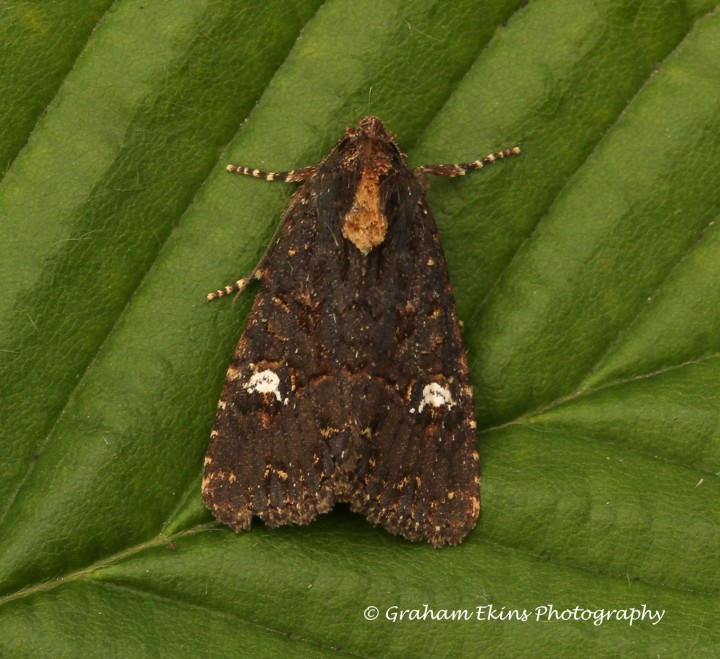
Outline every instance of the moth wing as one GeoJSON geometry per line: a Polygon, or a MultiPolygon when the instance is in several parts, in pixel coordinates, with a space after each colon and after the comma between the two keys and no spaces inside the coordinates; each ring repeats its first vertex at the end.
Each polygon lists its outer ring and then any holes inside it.
{"type": "Polygon", "coordinates": [[[374,310],[378,335],[372,340],[376,350],[369,360],[367,375],[357,374],[352,399],[362,442],[350,507],[391,532],[413,540],[427,540],[435,546],[459,543],[475,524],[480,511],[478,459],[472,389],[450,280],[438,233],[421,184],[405,184],[395,195],[391,189],[387,194],[386,207],[396,223],[376,255],[369,255],[368,270],[383,280],[366,287],[370,290],[393,290],[395,294],[374,310]],[[377,258],[375,270],[371,258],[377,258]]]}
{"type": "Polygon", "coordinates": [[[319,220],[311,184],[298,190],[284,218],[271,263],[263,275],[245,329],[228,370],[206,459],[202,493],[206,504],[218,520],[238,531],[249,528],[254,515],[269,525],[306,524],[333,507],[335,501],[349,491],[351,477],[358,459],[358,437],[352,422],[350,381],[338,378],[323,346],[323,334],[327,339],[328,323],[334,324],[328,305],[328,283],[323,258],[324,240],[319,235],[319,220]]]}

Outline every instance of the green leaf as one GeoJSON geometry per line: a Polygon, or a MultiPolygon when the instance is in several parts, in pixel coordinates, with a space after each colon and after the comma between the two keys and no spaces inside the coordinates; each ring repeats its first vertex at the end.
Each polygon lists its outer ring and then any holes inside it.
{"type": "Polygon", "coordinates": [[[518,656],[713,655],[720,646],[720,232],[720,16],[711,0],[586,2],[428,1],[116,2],[0,2],[0,383],[0,654],[71,656],[207,655],[518,656]],[[437,550],[391,536],[340,506],[308,527],[269,529],[260,524],[240,536],[215,523],[200,501],[200,473],[222,379],[251,302],[204,304],[204,294],[247,273],[260,258],[293,188],[226,175],[226,162],[279,170],[317,162],[347,126],[375,113],[396,133],[412,164],[465,161],[519,142],[524,155],[463,179],[433,181],[430,196],[453,277],[476,389],[484,505],[479,524],[460,547],[437,550]],[[662,620],[623,620],[620,612],[644,608],[665,612],[662,620]],[[443,610],[470,612],[472,620],[431,620],[443,610]],[[557,614],[538,618],[536,607],[551,605],[557,614]],[[577,610],[615,612],[608,621],[577,610]],[[369,606],[378,606],[378,620],[363,617],[369,606]]]}

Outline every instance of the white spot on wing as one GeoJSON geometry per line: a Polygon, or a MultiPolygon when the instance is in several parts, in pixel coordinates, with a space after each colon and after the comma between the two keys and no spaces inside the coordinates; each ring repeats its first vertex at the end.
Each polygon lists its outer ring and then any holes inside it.
{"type": "Polygon", "coordinates": [[[444,405],[451,409],[455,404],[449,390],[437,383],[433,382],[425,386],[422,393],[422,399],[418,407],[418,413],[421,413],[425,406],[429,405],[433,407],[440,407],[444,405]]]}
{"type": "Polygon", "coordinates": [[[278,401],[282,401],[282,397],[279,390],[280,380],[277,374],[270,370],[265,370],[253,374],[248,382],[243,387],[248,391],[263,394],[268,393],[274,395],[278,401]]]}

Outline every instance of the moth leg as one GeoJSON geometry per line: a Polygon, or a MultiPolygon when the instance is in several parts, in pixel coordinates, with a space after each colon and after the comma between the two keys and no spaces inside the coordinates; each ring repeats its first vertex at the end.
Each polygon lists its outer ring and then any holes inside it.
{"type": "MultiPolygon", "coordinates": [[[[317,172],[318,165],[311,165],[300,169],[283,172],[268,172],[257,169],[229,164],[226,168],[228,172],[241,174],[264,179],[268,181],[300,182],[305,180],[317,172]]],[[[274,244],[282,223],[276,228],[274,235],[268,244],[268,247],[260,260],[253,270],[247,276],[206,295],[206,300],[211,301],[234,293],[238,295],[255,279],[261,279],[263,274],[263,265],[269,252],[274,244]]]]}
{"type": "Polygon", "coordinates": [[[240,174],[264,179],[268,181],[302,182],[317,172],[319,165],[312,165],[298,169],[284,172],[269,172],[254,168],[239,166],[228,164],[226,168],[228,172],[240,174]]]}
{"type": "Polygon", "coordinates": [[[490,154],[482,158],[469,163],[428,165],[415,167],[415,173],[426,173],[449,177],[465,175],[469,171],[478,170],[501,159],[520,154],[521,150],[519,146],[499,151],[494,154],[490,154]]]}
{"type": "Polygon", "coordinates": [[[235,293],[240,294],[249,284],[254,279],[261,279],[263,274],[262,268],[260,267],[264,260],[264,256],[256,267],[251,272],[249,275],[206,295],[206,300],[211,301],[221,297],[235,293]]]}

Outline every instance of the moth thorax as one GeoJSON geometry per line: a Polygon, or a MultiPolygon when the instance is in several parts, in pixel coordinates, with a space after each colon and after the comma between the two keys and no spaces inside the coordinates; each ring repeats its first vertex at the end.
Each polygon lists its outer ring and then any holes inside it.
{"type": "Polygon", "coordinates": [[[342,228],[342,235],[351,242],[365,255],[383,242],[386,236],[388,227],[388,221],[384,213],[381,203],[379,171],[363,170],[351,207],[345,216],[342,228]]]}

